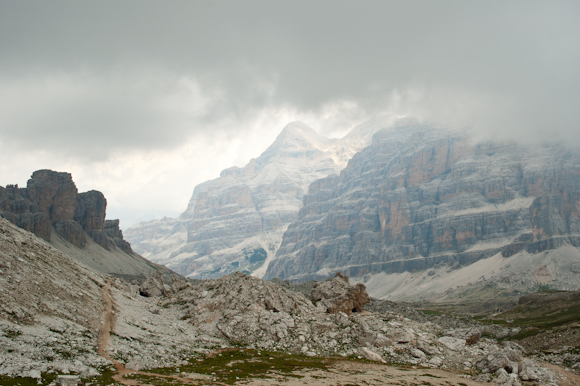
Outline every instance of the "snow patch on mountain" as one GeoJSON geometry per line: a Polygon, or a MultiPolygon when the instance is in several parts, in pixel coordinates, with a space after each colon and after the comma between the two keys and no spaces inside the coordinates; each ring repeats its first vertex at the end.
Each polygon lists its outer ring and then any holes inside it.
{"type": "Polygon", "coordinates": [[[345,137],[338,139],[324,137],[302,122],[292,122],[284,128],[273,143],[259,156],[242,168],[235,166],[222,171],[220,177],[197,185],[194,190],[187,208],[178,218],[166,218],[139,223],[126,230],[125,235],[136,251],[152,261],[166,266],[181,274],[197,278],[215,278],[239,270],[262,278],[270,261],[274,257],[287,227],[296,217],[303,204],[302,199],[313,181],[338,173],[344,168],[351,157],[371,142],[372,135],[381,128],[387,127],[402,120],[390,114],[376,117],[354,128],[345,137]]]}

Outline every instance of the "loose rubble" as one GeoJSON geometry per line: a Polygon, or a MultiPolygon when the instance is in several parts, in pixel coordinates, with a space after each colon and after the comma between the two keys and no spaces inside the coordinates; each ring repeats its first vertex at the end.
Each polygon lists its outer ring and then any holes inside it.
{"type": "Polygon", "coordinates": [[[522,381],[531,381],[541,385],[556,384],[555,374],[527,356],[522,346],[506,340],[500,343],[474,320],[440,316],[429,316],[405,306],[376,301],[366,304],[364,286],[350,286],[347,278],[340,275],[312,287],[311,296],[319,301],[315,304],[302,293],[239,272],[214,280],[190,282],[176,275],[169,286],[156,273],[139,288],[120,279],[113,279],[81,265],[32,235],[0,219],[0,376],[19,376],[37,378],[46,373],[77,374],[83,377],[96,376],[111,364],[97,353],[97,338],[103,315],[102,293],[106,282],[110,282],[114,321],[107,351],[110,358],[124,363],[126,368],[140,370],[185,364],[188,359],[232,346],[310,356],[365,358],[371,361],[453,370],[482,381],[494,381],[503,385],[517,385],[522,381]]]}

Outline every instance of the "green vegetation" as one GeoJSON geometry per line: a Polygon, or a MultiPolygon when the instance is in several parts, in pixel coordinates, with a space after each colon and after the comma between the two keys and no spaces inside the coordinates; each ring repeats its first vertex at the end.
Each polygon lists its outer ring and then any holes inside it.
{"type": "MultiPolygon", "coordinates": [[[[40,379],[25,377],[16,377],[0,376],[0,385],[5,386],[47,386],[56,380],[58,374],[50,373],[52,374],[42,373],[40,379]]],[[[89,378],[82,378],[81,380],[86,383],[90,383],[94,385],[113,385],[117,383],[112,378],[116,373],[111,365],[107,367],[100,369],[101,376],[89,378]]]]}
{"type": "MultiPolygon", "coordinates": [[[[182,373],[188,374],[193,373],[198,374],[210,384],[214,382],[233,384],[239,380],[249,378],[263,378],[275,374],[290,377],[302,377],[292,372],[305,369],[314,369],[327,370],[332,359],[315,358],[298,355],[293,355],[277,352],[258,351],[253,349],[241,349],[223,350],[217,353],[203,357],[194,357],[190,359],[188,364],[179,366],[153,369],[145,371],[141,374],[134,373],[126,376],[126,378],[137,380],[143,383],[155,386],[174,386],[181,383],[175,378],[180,377],[182,373]]],[[[0,386],[47,386],[56,379],[56,374],[43,374],[40,381],[30,378],[0,376],[0,386]]],[[[116,373],[111,365],[100,370],[101,375],[97,377],[82,379],[83,382],[104,386],[118,384],[112,379],[116,373]]]]}
{"type": "Polygon", "coordinates": [[[113,380],[113,376],[116,375],[116,372],[112,366],[108,367],[100,370],[101,375],[97,377],[87,378],[81,379],[86,383],[90,383],[93,385],[111,385],[118,384],[113,380]]]}
{"type": "MultiPolygon", "coordinates": [[[[250,377],[266,377],[270,374],[280,374],[286,376],[299,377],[292,372],[306,368],[327,370],[330,360],[321,358],[314,358],[277,352],[258,351],[253,349],[230,349],[211,356],[194,358],[190,359],[189,364],[176,367],[169,367],[150,370],[145,373],[165,375],[171,377],[179,377],[181,373],[192,373],[204,375],[215,381],[228,384],[233,384],[238,380],[250,377]]],[[[133,374],[127,377],[149,384],[157,386],[171,385],[175,378],[156,377],[151,375],[133,374]]]]}
{"type": "Polygon", "coordinates": [[[544,293],[546,300],[519,305],[508,311],[497,316],[503,320],[510,319],[514,319],[510,325],[522,327],[533,327],[541,329],[548,329],[564,325],[576,321],[580,321],[580,299],[562,299],[554,298],[552,301],[551,297],[559,294],[549,291],[544,293]]]}
{"type": "Polygon", "coordinates": [[[48,385],[56,379],[56,375],[52,374],[43,374],[39,384],[35,378],[25,378],[17,377],[13,378],[5,376],[0,376],[0,385],[5,386],[31,386],[48,385]]]}
{"type": "Polygon", "coordinates": [[[423,309],[420,311],[427,315],[440,315],[444,313],[442,311],[427,309],[423,309]]]}

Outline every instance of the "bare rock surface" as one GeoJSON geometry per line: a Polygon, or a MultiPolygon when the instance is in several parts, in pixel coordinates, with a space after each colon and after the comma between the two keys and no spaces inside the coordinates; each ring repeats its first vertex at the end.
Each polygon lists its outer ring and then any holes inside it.
{"type": "Polygon", "coordinates": [[[52,370],[62,372],[77,371],[86,375],[95,375],[99,367],[108,364],[96,352],[97,335],[101,322],[101,289],[105,282],[104,276],[80,264],[30,233],[18,228],[0,217],[0,375],[15,375],[32,376],[34,371],[43,372],[52,370]]]}
{"type": "Polygon", "coordinates": [[[320,302],[319,305],[323,307],[327,313],[335,313],[342,312],[348,315],[354,312],[362,312],[365,306],[370,300],[364,285],[359,283],[353,286],[350,285],[348,277],[338,272],[334,278],[315,284],[310,295],[310,299],[314,302],[320,302]]]}
{"type": "Polygon", "coordinates": [[[140,294],[147,297],[152,297],[167,296],[171,294],[171,289],[164,283],[162,274],[158,271],[154,271],[141,285],[139,288],[140,294]]]}
{"type": "Polygon", "coordinates": [[[541,385],[555,382],[553,373],[525,354],[521,347],[510,342],[499,343],[494,339],[484,337],[471,344],[448,344],[461,342],[475,328],[480,328],[478,322],[468,320],[451,322],[452,318],[423,320],[410,311],[411,320],[397,311],[397,307],[387,307],[381,312],[330,313],[322,312],[303,294],[241,273],[190,283],[176,277],[165,296],[147,297],[139,295],[133,285],[97,272],[66,256],[44,241],[0,218],[0,375],[32,377],[51,371],[60,374],[79,373],[85,377],[104,371],[110,362],[99,356],[97,337],[103,326],[110,326],[111,332],[106,349],[107,356],[134,370],[184,365],[192,357],[234,346],[244,346],[265,352],[274,351],[310,356],[322,356],[366,358],[376,362],[398,363],[427,368],[437,368],[476,374],[482,372],[503,381],[531,380],[541,385]],[[112,300],[112,320],[104,319],[104,302],[109,296],[112,300]]]}
{"type": "Polygon", "coordinates": [[[413,124],[381,130],[374,135],[372,144],[355,155],[340,174],[315,181],[310,185],[297,218],[289,227],[265,277],[296,281],[323,280],[340,271],[356,282],[364,282],[371,296],[399,300],[418,300],[445,296],[445,291],[456,288],[458,280],[464,287],[488,284],[491,277],[499,285],[514,290],[527,287],[526,293],[537,289],[538,283],[562,289],[578,289],[579,277],[572,269],[579,262],[580,230],[580,154],[577,149],[562,144],[528,145],[495,142],[479,143],[471,141],[468,133],[424,124],[413,124]],[[552,264],[542,254],[551,251],[561,256],[561,263],[552,264]],[[497,265],[513,267],[509,273],[498,272],[497,265]],[[570,259],[566,248],[576,250],[574,259],[570,259]],[[478,268],[467,269],[480,261],[478,268]]]}
{"type": "Polygon", "coordinates": [[[195,187],[187,209],[177,219],[165,218],[136,224],[124,232],[137,252],[157,263],[163,264],[180,274],[198,278],[215,278],[237,271],[244,271],[262,278],[269,262],[274,256],[288,225],[296,219],[303,204],[302,198],[308,191],[308,186],[317,179],[337,174],[355,153],[369,144],[373,133],[397,118],[391,116],[371,120],[356,127],[342,139],[330,139],[318,134],[311,128],[300,122],[289,123],[270,146],[259,156],[242,168],[234,167],[223,170],[219,178],[202,183],[195,187]]]}

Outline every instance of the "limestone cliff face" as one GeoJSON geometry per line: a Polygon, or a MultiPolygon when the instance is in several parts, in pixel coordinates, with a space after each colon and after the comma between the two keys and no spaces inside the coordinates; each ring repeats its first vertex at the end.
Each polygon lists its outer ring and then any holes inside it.
{"type": "Polygon", "coordinates": [[[77,201],[77,206],[74,215],[74,219],[91,238],[100,245],[105,248],[108,248],[108,240],[104,233],[104,229],[107,201],[102,193],[94,190],[87,192],[78,194],[77,201]]]}
{"type": "Polygon", "coordinates": [[[380,131],[374,136],[372,145],[355,155],[341,174],[316,181],[311,185],[297,220],[289,226],[274,261],[270,265],[265,278],[277,277],[287,279],[325,278],[339,271],[354,277],[381,272],[396,272],[421,270],[441,264],[468,264],[499,253],[509,256],[524,249],[534,252],[568,243],[577,246],[580,241],[580,153],[562,146],[522,146],[511,143],[471,143],[466,134],[426,126],[415,125],[380,131]]]}
{"type": "Polygon", "coordinates": [[[35,234],[45,240],[50,242],[52,230],[71,243],[82,248],[87,244],[87,236],[106,249],[117,245],[121,250],[131,251],[130,245],[122,239],[122,235],[118,227],[118,220],[107,228],[105,219],[107,201],[102,193],[94,190],[79,194],[70,174],[48,170],[40,170],[33,173],[25,188],[19,188],[15,185],[9,185],[5,188],[0,187],[0,215],[20,227],[35,234]]]}
{"type": "Polygon", "coordinates": [[[95,190],[79,194],[70,174],[45,170],[34,172],[25,189],[14,185],[0,187],[0,216],[20,227],[51,243],[55,247],[70,257],[98,271],[122,277],[128,280],[143,280],[154,271],[160,271],[167,275],[171,273],[167,268],[154,264],[135,253],[128,242],[123,239],[123,234],[119,227],[119,220],[106,220],[106,209],[107,201],[102,193],[95,190]]]}
{"type": "Polygon", "coordinates": [[[108,245],[113,245],[120,249],[128,254],[134,254],[130,244],[124,240],[122,231],[120,230],[119,223],[119,219],[114,220],[105,220],[104,225],[104,234],[107,239],[108,245]]]}
{"type": "Polygon", "coordinates": [[[274,255],[288,224],[295,220],[302,205],[302,199],[310,184],[317,179],[339,172],[354,153],[370,143],[371,136],[384,122],[372,121],[355,129],[343,139],[330,139],[317,134],[313,129],[299,122],[295,122],[286,126],[270,147],[242,168],[234,167],[222,171],[219,178],[205,182],[195,187],[187,209],[178,219],[163,219],[138,224],[128,229],[125,234],[137,251],[153,261],[167,266],[181,274],[197,278],[215,278],[239,270],[259,276],[265,274],[265,265],[274,255]]]}
{"type": "Polygon", "coordinates": [[[32,232],[50,242],[51,226],[65,239],[78,246],[84,246],[86,241],[82,226],[73,220],[77,204],[77,189],[69,173],[56,172],[49,170],[41,170],[34,172],[26,187],[20,189],[16,186],[8,185],[4,191],[1,205],[2,211],[1,215],[22,228],[32,232]]]}
{"type": "Polygon", "coordinates": [[[31,178],[27,184],[28,195],[31,201],[35,202],[39,211],[50,218],[51,221],[72,221],[77,204],[77,189],[72,179],[71,174],[67,173],[56,172],[49,170],[40,170],[33,173],[31,178]]]}
{"type": "Polygon", "coordinates": [[[0,215],[19,227],[33,233],[46,240],[50,240],[51,226],[50,217],[38,211],[38,205],[32,202],[28,196],[28,190],[25,188],[20,188],[16,185],[9,185],[5,187],[0,187],[0,215]]]}

